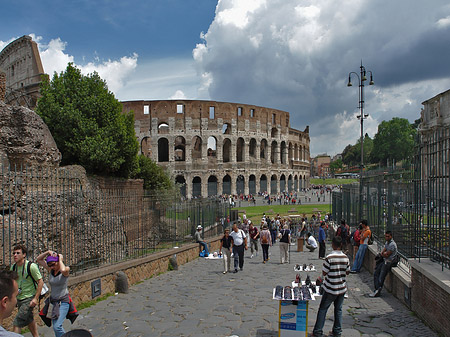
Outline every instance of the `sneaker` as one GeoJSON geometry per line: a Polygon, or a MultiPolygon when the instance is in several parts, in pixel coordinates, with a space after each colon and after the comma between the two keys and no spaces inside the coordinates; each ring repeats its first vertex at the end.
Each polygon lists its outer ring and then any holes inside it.
{"type": "Polygon", "coordinates": [[[227,272],[228,271],[223,271],[223,274],[226,274],[227,272]]]}
{"type": "Polygon", "coordinates": [[[263,261],[264,265],[266,262],[267,261],[263,261]]]}
{"type": "Polygon", "coordinates": [[[356,274],[359,272],[352,270],[349,272],[352,274],[356,274]]]}
{"type": "Polygon", "coordinates": [[[243,268],[240,268],[240,271],[243,271],[243,268]]]}
{"type": "Polygon", "coordinates": [[[250,257],[250,259],[252,259],[254,255],[252,254],[250,257]]]}
{"type": "Polygon", "coordinates": [[[236,268],[233,273],[237,273],[238,271],[236,268]]]}

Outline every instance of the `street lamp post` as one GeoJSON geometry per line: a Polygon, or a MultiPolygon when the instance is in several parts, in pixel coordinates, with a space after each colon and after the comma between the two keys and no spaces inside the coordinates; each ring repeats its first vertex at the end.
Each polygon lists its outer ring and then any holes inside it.
{"type": "Polygon", "coordinates": [[[360,169],[360,184],[359,189],[360,203],[359,208],[360,218],[364,217],[363,216],[363,181],[364,157],[364,151],[363,144],[364,140],[363,127],[363,122],[369,115],[364,113],[364,83],[367,79],[366,77],[366,73],[370,73],[370,79],[369,86],[374,84],[373,78],[372,71],[367,71],[363,65],[361,60],[360,71],[360,76],[355,72],[350,72],[348,76],[348,82],[347,86],[352,86],[351,79],[351,74],[355,75],[358,79],[359,87],[359,105],[360,113],[357,117],[360,121],[360,144],[361,148],[360,169]]]}

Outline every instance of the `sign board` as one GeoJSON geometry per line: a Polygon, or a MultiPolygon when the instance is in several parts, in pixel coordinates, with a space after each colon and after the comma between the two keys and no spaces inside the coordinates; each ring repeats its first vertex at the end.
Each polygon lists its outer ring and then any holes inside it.
{"type": "Polygon", "coordinates": [[[307,337],[308,309],[308,301],[279,301],[279,337],[296,337],[303,336],[307,337]]]}

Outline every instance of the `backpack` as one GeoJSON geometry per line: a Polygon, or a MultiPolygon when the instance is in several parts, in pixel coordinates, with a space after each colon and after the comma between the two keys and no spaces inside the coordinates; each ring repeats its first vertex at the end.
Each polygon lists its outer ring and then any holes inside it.
{"type": "MultiPolygon", "coordinates": [[[[34,263],[27,260],[25,261],[26,265],[26,268],[27,274],[26,278],[30,277],[32,281],[35,288],[36,290],[38,282],[34,279],[31,273],[31,265],[34,263]]],[[[48,291],[48,288],[44,282],[44,284],[39,298],[40,301],[45,295],[48,291]]],[[[15,262],[12,267],[12,270],[16,272],[17,272],[17,266],[15,262]]]]}
{"type": "Polygon", "coordinates": [[[268,244],[269,242],[268,235],[269,234],[265,233],[261,236],[261,244],[268,244]]]}
{"type": "Polygon", "coordinates": [[[372,245],[374,243],[374,239],[372,233],[371,234],[368,240],[368,245],[372,245]]]}
{"type": "Polygon", "coordinates": [[[351,239],[353,240],[352,243],[354,246],[355,244],[360,242],[361,237],[359,229],[355,230],[352,234],[351,239]]]}

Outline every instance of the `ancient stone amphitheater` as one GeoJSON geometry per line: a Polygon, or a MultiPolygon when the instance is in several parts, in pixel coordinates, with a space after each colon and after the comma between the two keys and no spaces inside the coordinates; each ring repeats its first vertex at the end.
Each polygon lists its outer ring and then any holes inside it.
{"type": "Polygon", "coordinates": [[[211,101],[189,100],[169,100],[147,101],[122,101],[124,112],[134,111],[135,129],[140,145],[140,152],[168,169],[173,175],[176,182],[182,185],[182,193],[186,198],[206,197],[224,194],[246,195],[261,192],[267,192],[271,194],[296,191],[309,186],[310,158],[310,148],[309,127],[302,131],[290,128],[289,112],[264,107],[242,104],[211,101]]]}

